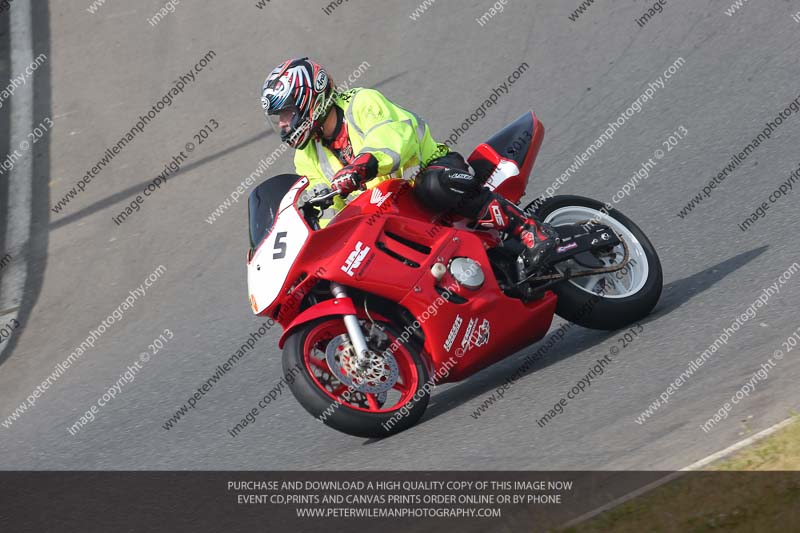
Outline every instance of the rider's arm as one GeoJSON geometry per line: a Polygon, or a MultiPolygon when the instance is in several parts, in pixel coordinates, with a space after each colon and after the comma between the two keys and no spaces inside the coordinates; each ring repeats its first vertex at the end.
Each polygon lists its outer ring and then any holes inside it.
{"type": "Polygon", "coordinates": [[[359,134],[364,138],[364,146],[358,154],[372,154],[378,160],[378,176],[385,176],[405,167],[409,160],[419,153],[419,142],[414,122],[410,113],[388,101],[380,92],[370,89],[363,89],[358,92],[353,102],[350,120],[354,120],[359,134]]]}
{"type": "Polygon", "coordinates": [[[299,175],[307,177],[310,183],[310,187],[319,184],[330,186],[329,182],[323,174],[318,164],[311,160],[311,159],[304,150],[296,150],[294,158],[295,172],[299,175]]]}
{"type": "MultiPolygon", "coordinates": [[[[319,165],[315,160],[311,159],[305,150],[296,150],[294,158],[295,171],[298,175],[307,177],[309,181],[308,191],[316,185],[323,185],[330,188],[331,183],[324,175],[319,165]]],[[[344,203],[341,198],[335,197],[333,208],[338,210],[344,207],[344,203]]],[[[313,149],[313,144],[308,145],[313,149]]]]}

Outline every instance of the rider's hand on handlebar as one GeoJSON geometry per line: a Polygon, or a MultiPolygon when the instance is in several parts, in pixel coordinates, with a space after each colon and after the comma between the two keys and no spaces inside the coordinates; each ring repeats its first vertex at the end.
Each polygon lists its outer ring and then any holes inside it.
{"type": "Polygon", "coordinates": [[[351,171],[349,167],[345,167],[334,176],[331,183],[331,189],[337,192],[340,196],[345,197],[359,188],[360,182],[358,175],[351,171]]]}
{"type": "Polygon", "coordinates": [[[378,161],[372,154],[364,153],[355,158],[353,162],[343,168],[334,175],[331,184],[331,188],[336,191],[343,197],[360,188],[363,184],[377,176],[378,168],[378,161]]]}

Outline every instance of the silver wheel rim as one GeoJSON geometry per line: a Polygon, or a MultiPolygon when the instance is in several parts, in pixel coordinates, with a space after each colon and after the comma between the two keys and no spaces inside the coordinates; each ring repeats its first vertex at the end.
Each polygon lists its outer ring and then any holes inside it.
{"type": "MultiPolygon", "coordinates": [[[[647,282],[649,273],[649,265],[643,246],[630,230],[616,219],[600,211],[582,206],[565,206],[554,211],[547,216],[544,221],[554,226],[574,224],[591,220],[609,227],[627,244],[630,255],[630,263],[620,271],[600,275],[580,277],[567,281],[582,290],[591,294],[604,293],[602,297],[614,299],[629,297],[639,292],[647,282]]],[[[624,247],[620,244],[614,248],[614,257],[599,258],[608,266],[621,262],[624,257],[624,247]]],[[[554,267],[561,273],[567,268],[574,270],[586,270],[570,259],[554,267]]]]}

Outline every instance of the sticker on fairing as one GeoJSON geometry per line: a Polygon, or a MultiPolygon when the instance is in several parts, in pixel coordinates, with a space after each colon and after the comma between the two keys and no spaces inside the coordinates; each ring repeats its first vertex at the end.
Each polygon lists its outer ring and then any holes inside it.
{"type": "Polygon", "coordinates": [[[365,245],[359,240],[353,251],[349,255],[345,262],[345,264],[341,266],[341,270],[351,277],[355,276],[356,271],[361,265],[364,259],[371,249],[371,247],[365,245]]]}

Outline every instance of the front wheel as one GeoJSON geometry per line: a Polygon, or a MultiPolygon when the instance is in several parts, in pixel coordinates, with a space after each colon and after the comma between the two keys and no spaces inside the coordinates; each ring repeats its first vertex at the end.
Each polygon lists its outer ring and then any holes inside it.
{"type": "Polygon", "coordinates": [[[358,437],[377,438],[389,436],[411,427],[421,418],[428,404],[430,389],[426,367],[418,349],[400,337],[390,325],[381,323],[380,328],[386,336],[379,347],[369,338],[368,345],[375,355],[367,369],[359,371],[356,366],[354,352],[341,315],[316,320],[302,326],[288,337],[283,350],[283,366],[285,375],[296,376],[288,386],[300,404],[316,419],[337,430],[358,437]]]}
{"type": "MultiPolygon", "coordinates": [[[[588,328],[606,330],[618,329],[642,319],[650,313],[659,300],[663,284],[663,275],[660,261],[653,245],[641,229],[630,219],[615,209],[607,210],[601,202],[584,197],[565,195],[551,197],[540,204],[535,211],[540,219],[555,226],[591,222],[605,225],[612,229],[627,246],[630,254],[630,261],[622,270],[604,274],[574,278],[556,285],[553,290],[558,296],[556,313],[566,320],[588,328]]],[[[608,253],[598,257],[608,267],[619,263],[624,256],[624,247],[619,245],[608,253]]],[[[561,273],[567,269],[582,270],[571,259],[555,266],[561,273]]]]}

